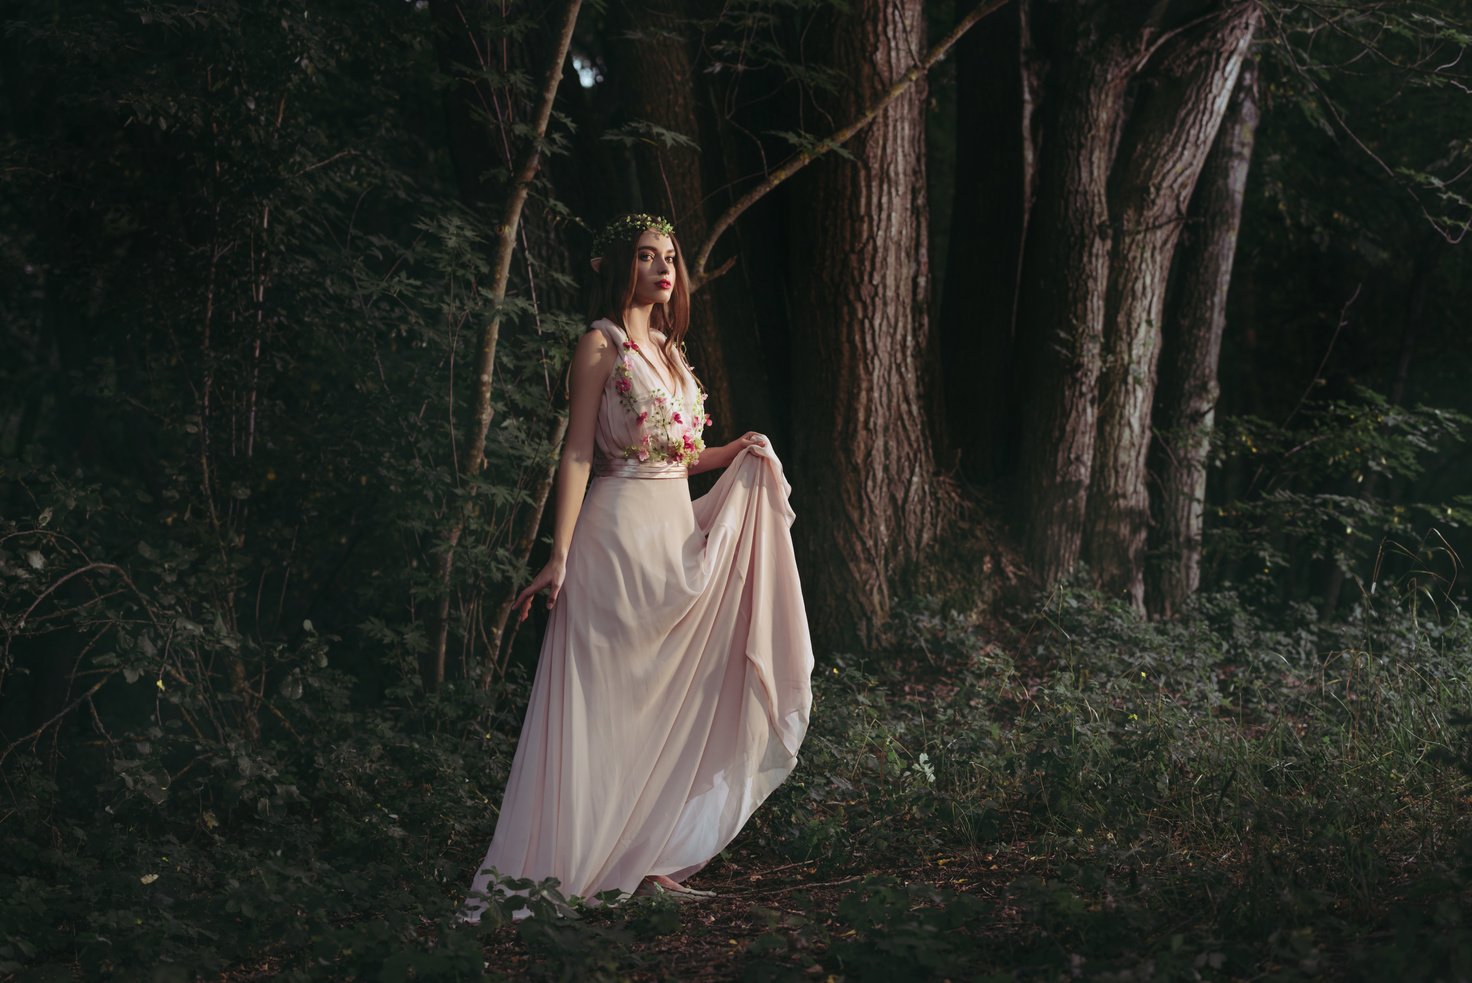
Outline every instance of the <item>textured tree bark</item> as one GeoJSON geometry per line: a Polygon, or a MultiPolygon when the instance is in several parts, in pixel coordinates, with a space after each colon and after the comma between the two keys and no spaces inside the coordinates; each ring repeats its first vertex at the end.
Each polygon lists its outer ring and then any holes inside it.
{"type": "MultiPolygon", "coordinates": [[[[705,284],[694,294],[715,310],[709,338],[691,350],[696,369],[705,381],[711,359],[721,359],[729,393],[726,406],[712,400],[706,403],[714,420],[714,432],[706,438],[722,441],[752,429],[786,438],[785,387],[777,375],[786,371],[785,337],[779,326],[785,322],[786,306],[780,291],[763,290],[766,284],[783,282],[787,269],[780,251],[746,247],[748,242],[782,242],[786,224],[773,201],[749,210],[721,251],[718,265],[734,255],[740,258],[729,273],[705,284]]],[[[702,78],[702,101],[698,109],[707,187],[717,188],[708,204],[708,215],[729,206],[755,164],[743,161],[735,127],[731,126],[721,106],[721,94],[715,85],[702,78]]],[[[691,332],[707,333],[707,329],[696,323],[691,332]]]]}
{"type": "Polygon", "coordinates": [[[1159,389],[1154,414],[1156,426],[1152,469],[1159,491],[1155,500],[1147,601],[1154,616],[1173,617],[1200,586],[1208,455],[1219,387],[1217,370],[1242,209],[1258,119],[1256,63],[1246,60],[1188,209],[1188,224],[1176,261],[1174,300],[1165,320],[1159,389]]]}
{"type": "MultiPolygon", "coordinates": [[[[792,408],[802,424],[790,463],[799,518],[794,530],[816,637],[831,647],[872,642],[890,614],[890,573],[917,555],[933,536],[944,510],[924,414],[923,355],[927,331],[928,267],[924,154],[925,84],[913,84],[848,145],[853,161],[824,158],[790,188],[793,299],[792,408]]],[[[925,23],[920,0],[858,0],[848,15],[835,18],[824,56],[852,82],[822,106],[835,120],[854,119],[925,51],[925,23]]]]}
{"type": "Polygon", "coordinates": [[[1027,204],[1022,52],[1022,5],[1013,4],[987,19],[958,44],[957,75],[956,183],[940,321],[944,402],[951,445],[960,453],[961,472],[971,481],[987,481],[1006,469],[1009,437],[1015,427],[1013,351],[1017,282],[1027,204]]]}
{"type": "Polygon", "coordinates": [[[1174,37],[1149,61],[1122,142],[1126,152],[1110,179],[1112,250],[1109,270],[1097,437],[1087,505],[1084,556],[1099,587],[1109,593],[1124,596],[1138,611],[1144,612],[1144,567],[1149,508],[1146,468],[1167,280],[1189,200],[1230,98],[1258,16],[1256,1],[1225,4],[1174,37]]]}
{"type": "Polygon", "coordinates": [[[1019,470],[1025,558],[1038,581],[1050,585],[1071,575],[1079,558],[1096,428],[1096,402],[1110,253],[1107,181],[1121,122],[1125,87],[1143,54],[1143,30],[1114,22],[1110,10],[1074,2],[1053,14],[1057,52],[1041,109],[1043,149],[1039,156],[1034,203],[1028,219],[1019,297],[1017,345],[1030,398],[1022,425],[1019,470]]]}
{"type": "MultiPolygon", "coordinates": [[[[675,0],[654,0],[640,5],[637,21],[627,5],[616,5],[611,12],[611,29],[617,41],[609,45],[609,53],[615,60],[609,80],[619,87],[621,107],[630,119],[645,120],[699,143],[698,87],[701,83],[689,41],[699,33],[681,28],[689,5],[675,0]]],[[[723,428],[736,426],[738,391],[761,389],[759,361],[749,318],[721,316],[730,306],[721,304],[719,294],[708,287],[691,295],[691,330],[687,340],[691,357],[708,395],[707,406],[723,428]]],[[[667,215],[674,223],[688,262],[690,251],[706,240],[710,226],[704,207],[703,150],[697,146],[665,146],[652,140],[635,145],[633,155],[644,210],[667,215]]]]}

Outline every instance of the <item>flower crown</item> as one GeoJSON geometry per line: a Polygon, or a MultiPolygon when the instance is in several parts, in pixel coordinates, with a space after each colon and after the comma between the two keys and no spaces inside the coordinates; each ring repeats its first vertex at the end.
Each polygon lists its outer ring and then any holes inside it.
{"type": "Polygon", "coordinates": [[[635,240],[646,230],[652,231],[668,236],[674,236],[674,226],[667,220],[662,217],[643,213],[633,213],[619,216],[602,227],[594,237],[593,248],[593,256],[597,257],[606,256],[611,246],[620,241],[635,240]]]}

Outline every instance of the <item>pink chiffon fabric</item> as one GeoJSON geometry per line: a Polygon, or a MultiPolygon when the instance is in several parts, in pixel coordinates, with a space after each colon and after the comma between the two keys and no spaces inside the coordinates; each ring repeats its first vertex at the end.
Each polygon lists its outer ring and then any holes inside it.
{"type": "Polygon", "coordinates": [[[704,421],[698,384],[682,363],[673,393],[611,320],[593,324],[607,335],[621,358],[602,395],[596,432],[594,473],[569,548],[566,576],[546,631],[529,704],[492,841],[461,913],[464,920],[477,921],[497,878],[558,878],[563,895],[587,897],[609,889],[631,892],[647,874],[665,874],[680,882],[701,868],[733,839],[757,807],[791,773],[810,718],[813,655],[789,529],[794,517],[782,465],[769,445],[744,447],[708,493],[692,502],[682,463],[638,458],[635,449],[699,436],[704,421]],[[649,420],[666,421],[652,435],[649,420]]]}

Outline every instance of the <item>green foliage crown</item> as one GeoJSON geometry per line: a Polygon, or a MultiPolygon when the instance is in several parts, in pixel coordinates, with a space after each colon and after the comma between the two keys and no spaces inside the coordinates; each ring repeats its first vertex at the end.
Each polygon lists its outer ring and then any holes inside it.
{"type": "Polygon", "coordinates": [[[593,246],[593,256],[605,256],[613,244],[622,241],[636,240],[646,230],[669,236],[674,236],[674,228],[671,222],[660,216],[643,213],[630,213],[619,216],[603,226],[595,236],[593,246]]]}

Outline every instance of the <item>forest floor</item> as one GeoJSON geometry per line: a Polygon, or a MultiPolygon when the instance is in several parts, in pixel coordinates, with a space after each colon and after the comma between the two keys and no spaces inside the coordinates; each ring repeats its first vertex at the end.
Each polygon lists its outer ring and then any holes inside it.
{"type": "MultiPolygon", "coordinates": [[[[1009,883],[1024,875],[1038,858],[1029,858],[1025,842],[988,851],[964,850],[927,862],[836,869],[806,862],[772,864],[775,858],[736,850],[724,854],[689,882],[691,886],[716,892],[716,897],[684,902],[639,900],[633,906],[660,910],[666,916],[655,930],[631,939],[614,960],[620,969],[610,975],[598,959],[578,959],[588,976],[576,971],[550,974],[545,955],[512,925],[492,929],[483,940],[485,971],[491,978],[520,979],[567,978],[613,978],[638,983],[645,981],[717,981],[779,978],[790,974],[772,966],[752,966],[746,951],[760,940],[781,932],[792,950],[808,956],[788,969],[803,978],[844,979],[841,969],[823,967],[824,946],[820,939],[853,931],[822,914],[834,912],[859,883],[877,877],[892,877],[902,884],[936,885],[1001,901],[1009,883]]],[[[238,966],[218,977],[218,983],[256,983],[277,978],[293,954],[283,952],[238,966]]],[[[584,919],[620,921],[624,916],[594,910],[581,913],[584,919]]],[[[998,935],[1008,930],[1005,921],[992,926],[973,926],[978,935],[998,935]]],[[[431,945],[437,929],[426,919],[423,940],[431,945]]]]}
{"type": "Polygon", "coordinates": [[[1457,726],[1472,671],[1460,629],[1408,639],[1399,609],[1339,632],[1285,631],[1243,618],[1234,600],[1190,626],[1145,625],[1114,609],[1063,599],[1056,608],[1013,630],[919,609],[908,625],[911,652],[889,664],[827,666],[816,680],[814,724],[798,770],[731,847],[692,881],[718,898],[588,912],[583,927],[495,928],[484,937],[485,972],[511,979],[704,980],[1011,980],[1472,979],[1472,730],[1457,726]]]}
{"type": "Polygon", "coordinates": [[[225,821],[188,803],[129,825],[99,820],[71,851],[63,828],[34,854],[40,871],[0,897],[0,921],[23,926],[25,964],[0,946],[0,978],[291,981],[525,980],[542,981],[1035,981],[1472,979],[1472,620],[1389,603],[1337,625],[1307,615],[1265,620],[1232,596],[1207,597],[1189,619],[1153,624],[1089,595],[1061,594],[1015,629],[1003,630],[922,598],[897,625],[895,649],[866,657],[829,656],[813,674],[814,710],[796,769],[756,812],[732,845],[691,880],[718,897],[681,904],[661,897],[566,909],[552,882],[522,882],[528,897],[497,902],[478,926],[456,926],[451,917],[487,838],[519,716],[510,697],[488,713],[476,692],[411,713],[338,713],[325,696],[313,705],[316,742],[284,742],[261,762],[222,757],[220,768],[265,768],[262,789],[303,788],[298,797],[250,798],[225,821]],[[522,903],[535,917],[511,920],[522,903]]]}
{"type": "MultiPolygon", "coordinates": [[[[842,900],[864,879],[886,874],[904,883],[918,882],[998,898],[1009,883],[1027,869],[1025,848],[1001,851],[1013,861],[1006,870],[994,859],[998,854],[967,850],[926,864],[899,864],[877,870],[871,864],[845,872],[803,862],[766,866],[773,858],[740,855],[716,862],[690,881],[691,886],[716,892],[717,897],[678,904],[679,928],[631,944],[632,961],[643,965],[626,973],[627,980],[721,981],[762,976],[747,969],[745,954],[751,945],[786,924],[789,944],[795,949],[808,948],[808,940],[800,937],[795,928],[815,919],[820,930],[807,936],[844,932],[843,924],[822,918],[824,912],[836,912],[842,900]]],[[[516,978],[537,976],[536,955],[511,929],[501,929],[486,950],[487,969],[516,978]]],[[[815,945],[808,953],[815,961],[802,971],[822,980],[842,972],[822,966],[823,952],[815,945]]]]}

